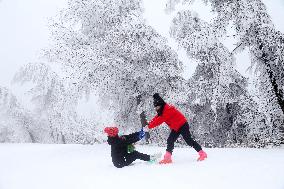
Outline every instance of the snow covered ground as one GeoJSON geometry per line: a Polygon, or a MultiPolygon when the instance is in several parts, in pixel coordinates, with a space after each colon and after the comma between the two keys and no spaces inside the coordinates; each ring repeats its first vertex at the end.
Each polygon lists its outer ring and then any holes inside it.
{"type": "MultiPolygon", "coordinates": [[[[120,169],[116,168],[112,165],[110,154],[110,148],[107,144],[85,145],[57,145],[35,144],[0,144],[0,189],[85,189],[108,188],[124,189],[167,188],[202,189],[284,189],[284,149],[205,149],[208,153],[209,157],[206,161],[200,162],[196,162],[197,156],[193,149],[185,148],[176,148],[174,155],[174,164],[168,165],[149,164],[141,161],[137,161],[131,166],[120,169]]],[[[138,150],[145,153],[150,153],[163,152],[164,148],[148,146],[137,146],[138,150]]]]}

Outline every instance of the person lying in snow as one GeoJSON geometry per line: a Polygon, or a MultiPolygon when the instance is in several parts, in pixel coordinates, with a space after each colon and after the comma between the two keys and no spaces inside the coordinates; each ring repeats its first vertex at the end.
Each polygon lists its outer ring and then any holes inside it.
{"type": "Polygon", "coordinates": [[[108,135],[108,139],[107,141],[110,146],[111,144],[111,154],[113,165],[118,168],[121,168],[129,165],[133,162],[138,159],[150,162],[156,162],[161,156],[161,154],[149,155],[141,153],[135,150],[133,143],[134,143],[140,140],[144,137],[145,133],[143,130],[127,135],[118,136],[119,131],[117,127],[105,127],[104,132],[108,135]]]}
{"type": "Polygon", "coordinates": [[[158,163],[163,164],[172,163],[172,153],[174,148],[174,144],[177,139],[180,135],[182,135],[186,143],[190,146],[191,146],[198,152],[199,156],[198,161],[201,161],[207,158],[207,154],[203,151],[200,145],[194,140],[193,139],[189,130],[189,125],[184,115],[172,105],[167,104],[159,95],[160,94],[156,93],[153,96],[153,103],[157,113],[157,115],[149,122],[148,127],[150,129],[156,127],[165,122],[170,128],[171,130],[170,134],[167,140],[167,148],[164,157],[165,158],[158,163]]]}

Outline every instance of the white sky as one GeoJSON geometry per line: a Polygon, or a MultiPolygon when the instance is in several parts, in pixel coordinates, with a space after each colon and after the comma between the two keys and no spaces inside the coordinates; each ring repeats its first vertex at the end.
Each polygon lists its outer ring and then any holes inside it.
{"type": "MultiPolygon", "coordinates": [[[[47,25],[48,18],[54,16],[60,9],[66,5],[67,0],[0,0],[0,86],[5,86],[13,90],[19,86],[12,85],[10,83],[15,73],[22,65],[38,60],[38,57],[40,50],[48,45],[49,33],[47,25]]],[[[164,11],[166,0],[144,0],[145,10],[145,16],[147,23],[154,27],[159,33],[169,39],[169,44],[177,51],[177,45],[174,40],[169,38],[168,30],[170,26],[171,18],[174,14],[170,15],[166,15],[164,11]]],[[[284,33],[284,22],[282,21],[284,17],[284,0],[263,0],[268,7],[268,10],[275,24],[276,28],[284,33]]],[[[210,8],[203,5],[200,0],[196,0],[191,9],[197,12],[202,19],[209,21],[212,16],[210,8]]],[[[189,78],[195,70],[197,63],[187,58],[183,50],[179,49],[178,53],[181,61],[186,65],[185,77],[189,78]]],[[[248,55],[245,51],[237,57],[237,68],[242,74],[247,75],[245,71],[249,64],[248,55]]]]}
{"type": "Polygon", "coordinates": [[[48,18],[56,14],[60,9],[60,7],[64,7],[65,0],[3,0],[0,3],[0,70],[0,85],[10,87],[10,82],[16,72],[21,66],[33,61],[37,60],[38,54],[41,49],[48,45],[48,39],[49,33],[47,25],[48,18]]]}

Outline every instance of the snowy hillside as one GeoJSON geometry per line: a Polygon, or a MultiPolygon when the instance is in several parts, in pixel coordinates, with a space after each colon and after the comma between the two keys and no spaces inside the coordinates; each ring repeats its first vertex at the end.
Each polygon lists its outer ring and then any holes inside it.
{"type": "MultiPolygon", "coordinates": [[[[200,162],[196,161],[197,156],[193,149],[183,148],[176,148],[174,155],[174,164],[168,165],[149,164],[141,161],[137,161],[131,166],[120,169],[114,167],[111,162],[110,155],[110,147],[104,144],[98,145],[52,145],[30,144],[0,144],[0,189],[84,189],[107,188],[125,189],[160,188],[180,188],[203,189],[284,189],[284,149],[205,149],[208,153],[209,157],[206,161],[200,162]]],[[[163,152],[164,148],[145,146],[138,146],[137,149],[142,152],[147,153],[163,152]]]]}

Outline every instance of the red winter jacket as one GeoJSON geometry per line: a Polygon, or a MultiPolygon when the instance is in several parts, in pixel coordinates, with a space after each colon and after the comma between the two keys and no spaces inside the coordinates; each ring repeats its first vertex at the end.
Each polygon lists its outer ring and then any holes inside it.
{"type": "Polygon", "coordinates": [[[178,131],[187,121],[184,115],[178,110],[173,106],[171,105],[166,104],[164,107],[163,111],[161,116],[156,115],[150,122],[148,126],[149,129],[151,129],[157,126],[158,126],[164,122],[172,129],[176,131],[178,131]]]}

